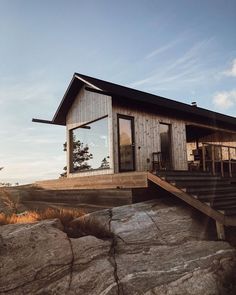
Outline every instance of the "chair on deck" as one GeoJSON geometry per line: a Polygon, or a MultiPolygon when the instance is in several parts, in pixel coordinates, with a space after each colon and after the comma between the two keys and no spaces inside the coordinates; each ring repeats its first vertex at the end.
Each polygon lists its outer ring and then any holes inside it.
{"type": "Polygon", "coordinates": [[[166,169],[163,164],[162,157],[162,153],[160,152],[156,152],[152,153],[152,167],[153,171],[163,170],[166,169]]]}

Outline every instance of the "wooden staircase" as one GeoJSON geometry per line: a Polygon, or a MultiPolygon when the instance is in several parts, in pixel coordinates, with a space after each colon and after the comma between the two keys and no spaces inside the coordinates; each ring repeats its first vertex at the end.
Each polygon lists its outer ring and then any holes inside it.
{"type": "Polygon", "coordinates": [[[216,221],[217,232],[220,239],[225,239],[224,226],[236,226],[236,183],[235,179],[229,178],[223,178],[217,175],[214,176],[207,172],[174,171],[167,171],[163,170],[155,173],[148,173],[148,180],[156,184],[173,195],[179,198],[200,211],[212,218],[216,221]]]}

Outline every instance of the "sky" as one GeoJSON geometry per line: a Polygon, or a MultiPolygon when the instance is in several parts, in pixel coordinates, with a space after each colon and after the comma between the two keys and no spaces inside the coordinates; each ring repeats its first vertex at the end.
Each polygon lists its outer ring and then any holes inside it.
{"type": "Polygon", "coordinates": [[[51,120],[62,98],[74,72],[77,72],[187,103],[196,101],[198,106],[233,116],[236,114],[236,1],[218,0],[167,0],[163,1],[143,0],[136,1],[90,0],[83,1],[77,0],[0,0],[0,166],[5,167],[0,173],[0,182],[29,183],[35,180],[57,178],[65,165],[65,153],[62,146],[65,141],[65,126],[31,123],[33,117],[51,120]]]}

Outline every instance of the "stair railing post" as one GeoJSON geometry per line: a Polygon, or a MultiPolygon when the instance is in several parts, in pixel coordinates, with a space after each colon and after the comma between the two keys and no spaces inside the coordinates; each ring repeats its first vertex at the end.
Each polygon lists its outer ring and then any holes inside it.
{"type": "Polygon", "coordinates": [[[224,147],[220,146],[220,150],[221,164],[221,176],[224,177],[224,173],[223,160],[223,148],[224,147]]]}
{"type": "Polygon", "coordinates": [[[212,163],[212,174],[215,175],[215,152],[214,145],[211,145],[211,149],[212,163]]]}
{"type": "Polygon", "coordinates": [[[205,145],[203,142],[202,147],[202,151],[203,165],[203,171],[206,171],[206,154],[205,149],[205,145]]]}
{"type": "Polygon", "coordinates": [[[232,173],[231,158],[230,147],[228,147],[228,158],[229,172],[229,176],[232,177],[232,173]]]}

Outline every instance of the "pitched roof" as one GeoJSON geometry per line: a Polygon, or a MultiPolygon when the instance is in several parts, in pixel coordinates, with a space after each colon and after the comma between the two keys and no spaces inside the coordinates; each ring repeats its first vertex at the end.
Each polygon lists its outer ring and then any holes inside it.
{"type": "Polygon", "coordinates": [[[93,91],[110,95],[118,100],[116,101],[122,100],[123,104],[140,104],[144,108],[155,110],[163,111],[168,114],[178,116],[182,118],[189,118],[190,121],[198,121],[212,125],[222,127],[236,131],[236,118],[198,107],[197,107],[156,95],[137,90],[116,84],[95,78],[81,74],[75,73],[59,106],[51,122],[52,124],[65,125],[66,123],[66,116],[79,91],[84,84],[91,87],[91,91],[93,91]]]}

